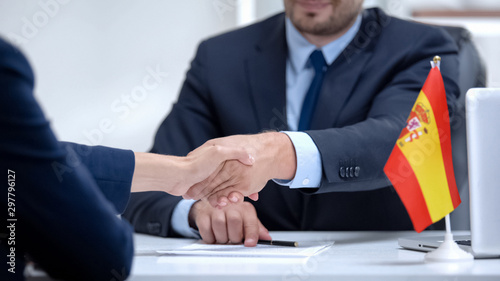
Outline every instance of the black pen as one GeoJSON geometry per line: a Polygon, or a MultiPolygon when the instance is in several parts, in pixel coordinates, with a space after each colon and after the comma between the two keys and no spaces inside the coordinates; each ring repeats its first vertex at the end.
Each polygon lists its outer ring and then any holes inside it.
{"type": "Polygon", "coordinates": [[[298,242],[293,241],[289,241],[271,240],[258,240],[258,243],[256,244],[270,245],[281,246],[298,247],[298,242]]]}

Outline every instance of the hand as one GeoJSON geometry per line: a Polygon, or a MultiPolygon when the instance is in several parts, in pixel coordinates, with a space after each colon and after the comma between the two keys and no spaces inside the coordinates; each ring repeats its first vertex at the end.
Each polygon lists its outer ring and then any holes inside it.
{"type": "Polygon", "coordinates": [[[254,157],[250,154],[246,148],[241,145],[236,145],[231,147],[227,146],[222,146],[216,143],[210,141],[192,151],[185,157],[188,169],[187,172],[187,179],[184,184],[187,186],[191,186],[204,180],[214,173],[219,172],[225,163],[223,163],[232,159],[237,162],[245,166],[251,166],[255,161],[254,157]]]}
{"type": "Polygon", "coordinates": [[[175,195],[182,195],[187,192],[190,187],[204,180],[212,174],[217,173],[223,168],[222,164],[226,161],[232,159],[243,165],[252,165],[254,161],[253,157],[244,146],[223,146],[213,143],[207,143],[194,150],[185,157],[180,157],[163,155],[148,153],[135,153],[135,168],[132,183],[132,191],[163,191],[175,195]]]}
{"type": "MultiPolygon", "coordinates": [[[[273,132],[253,135],[239,135],[210,140],[207,144],[212,144],[224,147],[245,147],[250,154],[254,156],[255,161],[252,166],[246,166],[242,165],[236,161],[227,161],[222,165],[221,169],[206,179],[191,187],[183,197],[187,199],[200,199],[205,198],[209,200],[210,204],[214,207],[218,205],[224,206],[227,205],[227,197],[230,194],[239,194],[245,196],[252,196],[252,198],[257,198],[256,194],[264,187],[268,180],[275,178],[282,179],[292,179],[295,174],[296,164],[295,152],[291,141],[286,134],[273,132]]],[[[233,202],[237,202],[241,196],[236,196],[232,195],[233,202]]]]}
{"type": "Polygon", "coordinates": [[[243,202],[229,206],[225,208],[214,208],[205,201],[199,201],[194,203],[189,214],[189,219],[191,227],[198,229],[204,242],[210,244],[214,243],[221,244],[231,243],[232,244],[241,244],[244,239],[244,246],[251,247],[256,246],[258,239],[272,240],[268,230],[262,224],[258,218],[255,209],[251,203],[247,202],[243,202]]]}

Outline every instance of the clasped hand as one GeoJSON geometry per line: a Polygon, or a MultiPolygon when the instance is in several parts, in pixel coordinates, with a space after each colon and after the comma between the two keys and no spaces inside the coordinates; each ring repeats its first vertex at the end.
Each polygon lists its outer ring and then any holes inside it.
{"type": "Polygon", "coordinates": [[[271,178],[290,179],[295,173],[295,153],[291,142],[286,134],[280,133],[263,133],[254,135],[238,135],[211,140],[191,152],[185,157],[168,156],[149,153],[135,153],[135,169],[132,184],[132,192],[160,190],[175,195],[182,195],[187,199],[206,199],[213,207],[226,205],[230,201],[235,202],[242,201],[245,195],[254,200],[258,200],[258,193],[271,178]]]}
{"type": "Polygon", "coordinates": [[[253,135],[238,135],[210,140],[196,150],[187,155],[189,157],[199,149],[215,146],[229,150],[237,148],[243,148],[251,155],[253,160],[251,164],[236,160],[229,160],[221,162],[211,174],[206,178],[191,186],[183,196],[186,199],[206,199],[213,206],[226,206],[229,201],[234,202],[242,201],[244,196],[248,196],[252,200],[258,200],[258,193],[266,184],[269,180],[274,178],[285,179],[290,179],[294,177],[296,164],[294,148],[286,134],[273,132],[253,135]]]}
{"type": "Polygon", "coordinates": [[[211,140],[189,153],[186,157],[180,157],[147,153],[135,153],[135,169],[132,182],[132,191],[150,191],[155,190],[162,191],[175,195],[181,195],[185,198],[200,200],[193,205],[189,213],[189,222],[192,227],[199,230],[203,240],[207,243],[241,243],[243,238],[245,246],[255,246],[258,239],[271,239],[267,230],[258,219],[253,205],[247,202],[232,204],[224,208],[213,208],[217,206],[224,206],[231,202],[243,201],[243,197],[247,196],[254,200],[258,200],[258,192],[264,187],[268,180],[273,178],[290,179],[295,175],[296,160],[293,145],[286,134],[273,132],[251,135],[239,135],[211,140]]]}

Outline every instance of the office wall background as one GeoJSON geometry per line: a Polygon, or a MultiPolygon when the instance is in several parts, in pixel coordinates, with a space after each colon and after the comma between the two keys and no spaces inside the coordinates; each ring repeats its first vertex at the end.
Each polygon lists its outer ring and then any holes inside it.
{"type": "MultiPolygon", "coordinates": [[[[20,47],[30,60],[36,75],[36,95],[50,121],[59,139],[95,145],[99,144],[145,152],[151,147],[155,131],[170,109],[177,96],[186,71],[193,56],[197,45],[203,39],[271,15],[283,9],[282,0],[193,0],[173,1],[151,0],[138,1],[108,0],[25,0],[21,1],[0,1],[0,36],[9,40],[20,47]]],[[[365,0],[365,6],[377,5],[398,16],[409,17],[412,10],[429,7],[441,9],[500,9],[500,2],[493,0],[413,0],[409,1],[391,0],[365,0]]],[[[490,74],[488,78],[490,85],[500,87],[500,80],[496,65],[500,58],[497,51],[500,35],[485,35],[482,27],[473,27],[484,57],[493,58],[489,65],[490,74]]]]}
{"type": "Polygon", "coordinates": [[[147,0],[143,1],[93,0],[25,0],[20,1],[0,1],[0,34],[20,47],[29,58],[36,75],[36,95],[59,138],[65,140],[89,144],[98,144],[143,151],[150,149],[155,131],[177,97],[183,79],[199,40],[234,27],[236,22],[236,1],[183,0],[179,1],[147,0]]]}

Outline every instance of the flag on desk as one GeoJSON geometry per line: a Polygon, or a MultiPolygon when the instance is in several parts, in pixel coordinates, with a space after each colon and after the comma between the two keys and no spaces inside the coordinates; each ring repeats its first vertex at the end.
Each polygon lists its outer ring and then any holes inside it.
{"type": "Polygon", "coordinates": [[[432,67],[407,120],[407,125],[402,131],[385,166],[384,171],[396,190],[407,210],[412,221],[415,230],[419,233],[433,223],[438,221],[455,209],[461,202],[455,180],[452,162],[452,154],[450,136],[450,127],[445,88],[439,68],[440,58],[436,57],[431,63],[432,67]]]}

